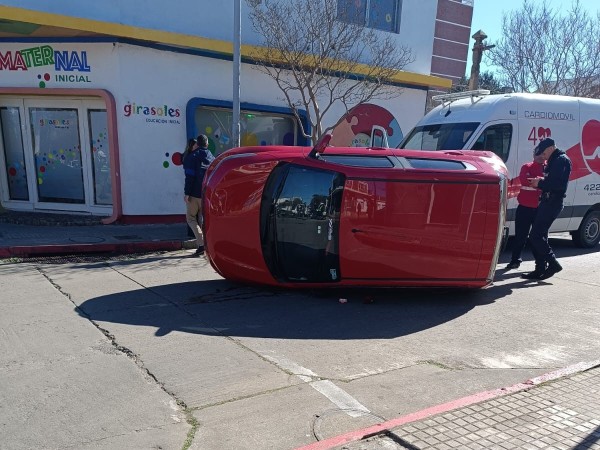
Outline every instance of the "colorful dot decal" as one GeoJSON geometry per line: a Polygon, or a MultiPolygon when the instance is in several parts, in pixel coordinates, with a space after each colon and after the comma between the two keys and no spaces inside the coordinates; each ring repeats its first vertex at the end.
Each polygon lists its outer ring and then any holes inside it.
{"type": "Polygon", "coordinates": [[[183,161],[182,160],[182,153],[178,152],[173,153],[173,154],[171,159],[174,165],[178,166],[182,165],[183,161]]]}
{"type": "Polygon", "coordinates": [[[37,75],[38,80],[40,80],[38,84],[39,87],[41,88],[45,88],[46,86],[46,82],[51,80],[49,79],[51,78],[49,73],[45,73],[42,77],[42,75],[37,75]]]}

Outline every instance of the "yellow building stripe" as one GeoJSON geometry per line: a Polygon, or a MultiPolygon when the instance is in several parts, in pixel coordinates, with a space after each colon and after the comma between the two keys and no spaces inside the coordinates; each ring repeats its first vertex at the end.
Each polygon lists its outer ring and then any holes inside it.
{"type": "MultiPolygon", "coordinates": [[[[145,41],[219,53],[226,55],[233,55],[233,43],[231,42],[178,33],[138,27],[96,20],[63,15],[27,9],[0,5],[0,18],[15,21],[76,30],[145,41]]],[[[401,71],[394,78],[394,82],[402,84],[429,87],[450,88],[452,84],[451,80],[439,77],[411,72],[401,71]]],[[[241,52],[241,57],[250,58],[262,50],[259,46],[242,45],[241,52]]],[[[368,66],[364,65],[356,71],[359,75],[368,73],[368,66]]]]}

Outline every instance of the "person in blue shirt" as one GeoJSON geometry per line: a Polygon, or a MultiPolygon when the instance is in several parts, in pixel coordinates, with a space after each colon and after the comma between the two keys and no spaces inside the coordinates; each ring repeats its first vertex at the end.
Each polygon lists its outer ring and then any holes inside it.
{"type": "Polygon", "coordinates": [[[208,147],[208,136],[201,134],[196,138],[196,144],[188,154],[183,158],[183,166],[185,174],[184,199],[186,204],[186,220],[189,226],[192,230],[196,239],[197,249],[194,255],[199,256],[204,253],[204,239],[201,227],[202,219],[202,187],[204,176],[211,162],[215,159],[208,147]]]}
{"type": "Polygon", "coordinates": [[[536,269],[532,272],[522,275],[524,279],[541,280],[546,279],[561,271],[562,267],[557,260],[555,255],[548,242],[548,233],[551,226],[562,210],[572,166],[570,159],[564,152],[556,148],[554,140],[547,138],[540,142],[536,154],[542,156],[547,162],[543,177],[535,177],[530,179],[530,187],[538,188],[542,191],[539,204],[529,237],[536,261],[536,269]]]}

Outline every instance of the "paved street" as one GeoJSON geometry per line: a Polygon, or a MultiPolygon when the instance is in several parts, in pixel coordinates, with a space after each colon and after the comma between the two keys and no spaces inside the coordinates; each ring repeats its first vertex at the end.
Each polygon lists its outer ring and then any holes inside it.
{"type": "Polygon", "coordinates": [[[509,386],[572,364],[600,359],[600,266],[597,252],[572,248],[570,240],[554,239],[553,244],[566,270],[539,284],[518,278],[520,273],[534,268],[530,260],[517,271],[503,272],[509,253],[503,254],[494,286],[477,292],[414,289],[323,291],[298,292],[238,285],[222,280],[202,258],[190,258],[191,250],[116,257],[39,258],[24,262],[0,260],[0,449],[62,448],[93,449],[135,448],[192,449],[293,449],[488,390],[509,386]]]}

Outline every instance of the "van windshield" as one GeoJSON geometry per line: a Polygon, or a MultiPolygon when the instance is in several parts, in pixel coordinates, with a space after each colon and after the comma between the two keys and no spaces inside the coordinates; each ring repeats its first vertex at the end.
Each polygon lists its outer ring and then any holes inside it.
{"type": "Polygon", "coordinates": [[[420,126],[415,127],[403,141],[399,144],[398,148],[421,150],[458,150],[463,149],[466,143],[477,128],[480,123],[474,122],[465,122],[461,123],[449,123],[420,126]]]}

